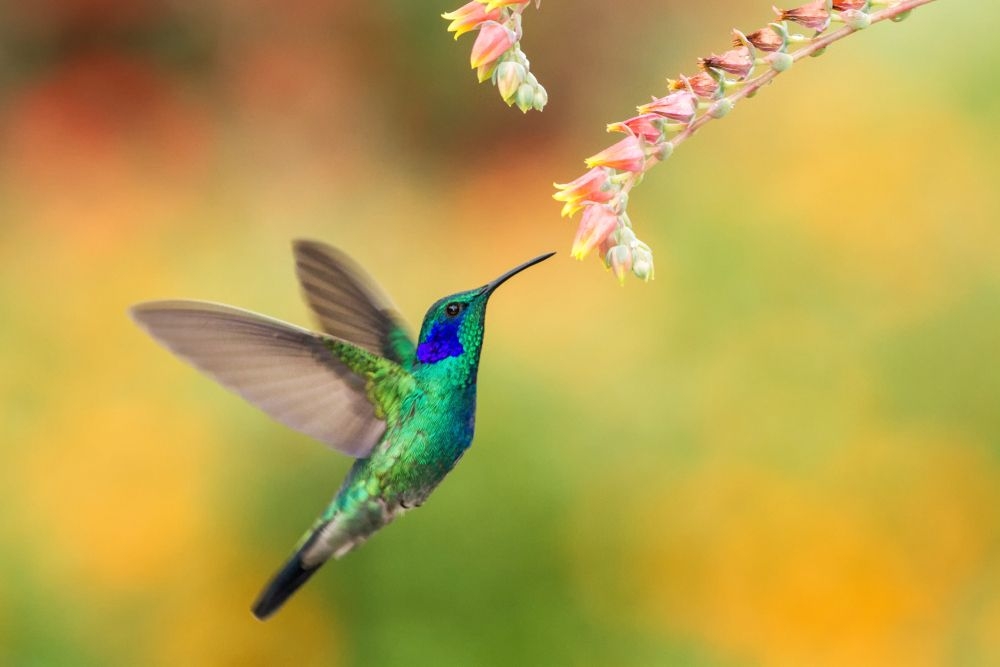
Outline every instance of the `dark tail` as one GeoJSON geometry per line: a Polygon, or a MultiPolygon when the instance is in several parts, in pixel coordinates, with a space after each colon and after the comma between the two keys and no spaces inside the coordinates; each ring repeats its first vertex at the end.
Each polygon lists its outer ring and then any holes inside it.
{"type": "Polygon", "coordinates": [[[311,566],[306,566],[303,561],[303,554],[312,547],[320,533],[322,526],[319,526],[306,541],[275,575],[258,597],[252,607],[252,612],[256,618],[262,621],[267,619],[279,609],[324,563],[325,559],[311,566]]]}

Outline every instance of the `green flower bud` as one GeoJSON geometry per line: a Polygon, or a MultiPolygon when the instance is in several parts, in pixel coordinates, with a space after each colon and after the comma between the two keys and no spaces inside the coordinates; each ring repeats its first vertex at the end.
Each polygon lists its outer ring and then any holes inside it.
{"type": "Polygon", "coordinates": [[[511,60],[506,60],[499,64],[494,74],[494,78],[499,92],[501,96],[508,105],[512,104],[520,86],[524,82],[527,72],[521,64],[511,60]]]}
{"type": "Polygon", "coordinates": [[[708,111],[708,114],[715,119],[721,118],[727,115],[733,108],[733,102],[727,98],[722,98],[711,105],[708,111]]]}
{"type": "Polygon", "coordinates": [[[845,25],[855,30],[861,30],[870,26],[871,22],[870,15],[866,12],[859,10],[852,9],[841,12],[840,16],[845,25]]]}
{"type": "Polygon", "coordinates": [[[774,52],[768,56],[768,59],[771,69],[779,73],[787,71],[792,66],[794,62],[792,55],[784,52],[774,52]]]}
{"type": "Polygon", "coordinates": [[[519,86],[514,97],[514,101],[520,110],[525,113],[532,108],[534,104],[535,91],[535,87],[526,82],[519,86]]]}
{"type": "Polygon", "coordinates": [[[652,254],[644,244],[640,244],[639,246],[632,249],[632,272],[638,278],[644,281],[648,281],[654,278],[654,268],[652,254]]]}
{"type": "Polygon", "coordinates": [[[548,101],[548,97],[546,89],[539,83],[535,88],[534,95],[533,108],[539,111],[542,111],[548,101]]]}

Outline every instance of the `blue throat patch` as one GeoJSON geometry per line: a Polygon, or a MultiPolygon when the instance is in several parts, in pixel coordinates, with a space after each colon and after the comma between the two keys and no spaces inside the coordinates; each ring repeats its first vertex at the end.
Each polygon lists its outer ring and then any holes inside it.
{"type": "Polygon", "coordinates": [[[416,351],[417,359],[422,363],[434,363],[449,357],[458,356],[464,353],[464,348],[458,337],[460,319],[435,322],[424,342],[420,343],[416,351]]]}

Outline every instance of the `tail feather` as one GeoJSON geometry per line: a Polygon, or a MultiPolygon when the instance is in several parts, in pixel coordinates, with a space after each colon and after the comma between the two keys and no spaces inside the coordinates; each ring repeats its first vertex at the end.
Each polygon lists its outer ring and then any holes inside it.
{"type": "Polygon", "coordinates": [[[329,521],[316,527],[287,562],[274,576],[258,597],[252,607],[252,612],[256,618],[262,621],[274,614],[326,561],[326,557],[316,558],[315,547],[329,521]],[[310,555],[307,564],[305,556],[311,551],[315,552],[310,555]]]}

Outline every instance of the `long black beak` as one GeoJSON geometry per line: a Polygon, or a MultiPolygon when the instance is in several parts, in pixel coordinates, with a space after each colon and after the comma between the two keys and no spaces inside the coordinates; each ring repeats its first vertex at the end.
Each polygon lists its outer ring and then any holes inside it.
{"type": "Polygon", "coordinates": [[[498,287],[510,278],[524,270],[541,262],[553,256],[556,252],[549,252],[528,261],[510,270],[484,286],[481,291],[482,294],[489,295],[498,287]]]}

